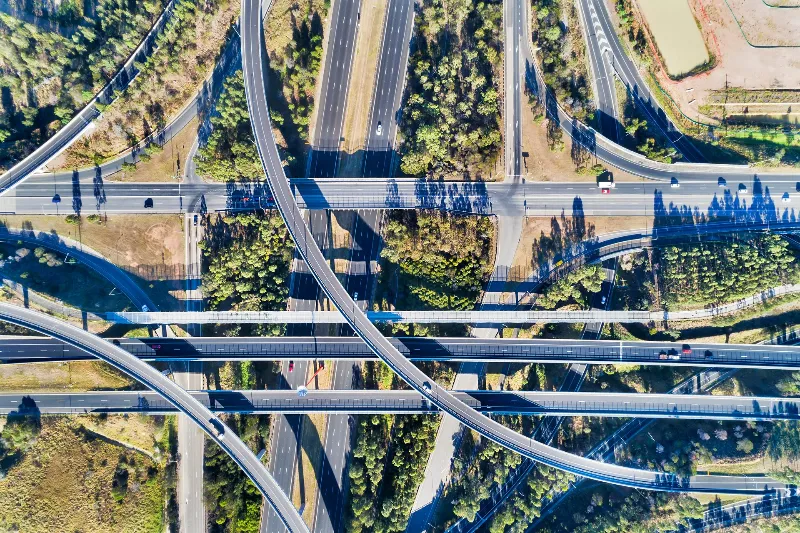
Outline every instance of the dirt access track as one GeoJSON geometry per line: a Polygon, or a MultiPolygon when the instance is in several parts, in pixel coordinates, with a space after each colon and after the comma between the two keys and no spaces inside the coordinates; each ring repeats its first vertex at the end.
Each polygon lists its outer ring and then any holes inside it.
{"type": "MultiPolygon", "coordinates": [[[[716,55],[717,65],[711,70],[676,82],[668,79],[664,72],[658,72],[659,82],[680,106],[684,114],[693,119],[714,122],[700,113],[699,106],[706,103],[711,92],[725,90],[726,80],[729,86],[750,89],[800,89],[800,47],[786,47],[787,43],[800,46],[800,8],[771,8],[760,0],[688,0],[712,53],[716,55]]],[[[606,0],[610,7],[613,12],[613,0],[606,0]]]]}

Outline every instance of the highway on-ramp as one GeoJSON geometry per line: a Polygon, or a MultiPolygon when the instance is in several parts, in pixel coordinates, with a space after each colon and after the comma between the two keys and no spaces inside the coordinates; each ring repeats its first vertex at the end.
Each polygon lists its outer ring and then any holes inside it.
{"type": "Polygon", "coordinates": [[[536,442],[484,416],[457,399],[418,369],[387,340],[356,306],[354,301],[341,285],[311,236],[292,194],[273,135],[266,98],[265,65],[265,49],[260,2],[253,0],[243,0],[241,14],[242,57],[246,95],[258,152],[278,208],[301,255],[321,287],[354,330],[375,353],[401,378],[435,405],[467,426],[499,444],[542,463],[593,479],[627,486],[657,490],[699,492],[718,492],[723,489],[759,493],[776,489],[768,484],[730,484],[723,480],[700,476],[686,477],[605,464],[579,457],[536,442]]]}
{"type": "Polygon", "coordinates": [[[276,510],[290,531],[308,533],[308,529],[288,498],[279,488],[264,466],[242,440],[206,407],[194,400],[189,393],[148,364],[111,343],[68,323],[31,310],[0,302],[0,319],[33,330],[60,340],[107,362],[147,386],[193,420],[231,456],[276,510]]]}

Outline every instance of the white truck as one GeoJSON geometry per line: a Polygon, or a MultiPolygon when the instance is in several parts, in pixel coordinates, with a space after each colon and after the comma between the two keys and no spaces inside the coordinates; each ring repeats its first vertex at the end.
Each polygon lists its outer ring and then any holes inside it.
{"type": "Polygon", "coordinates": [[[611,189],[615,188],[615,183],[613,178],[613,174],[609,172],[605,172],[599,176],[598,175],[597,182],[598,188],[600,189],[602,194],[610,194],[611,189]]]}

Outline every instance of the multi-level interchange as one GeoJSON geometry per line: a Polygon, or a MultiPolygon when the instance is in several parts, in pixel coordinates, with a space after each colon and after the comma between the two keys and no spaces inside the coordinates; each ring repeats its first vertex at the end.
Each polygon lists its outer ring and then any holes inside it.
{"type": "MultiPolygon", "coordinates": [[[[176,449],[147,455],[164,469],[176,468],[157,527],[186,531],[508,531],[610,531],[624,521],[655,530],[708,531],[759,518],[793,514],[798,508],[800,349],[795,344],[800,183],[796,111],[800,67],[791,62],[779,76],[769,66],[794,46],[772,21],[775,42],[756,44],[758,16],[800,20],[800,4],[717,0],[674,0],[668,9],[654,0],[505,0],[500,4],[450,0],[334,0],[326,7],[260,0],[211,7],[189,28],[198,7],[185,0],[164,3],[158,16],[136,18],[138,46],[83,89],[83,108],[64,117],[58,131],[28,115],[9,81],[0,123],[2,229],[0,233],[1,321],[45,336],[9,335],[0,338],[0,368],[69,368],[67,386],[0,386],[0,503],[39,448],[17,428],[51,431],[39,418],[179,414],[176,449]],[[144,387],[73,388],[72,367],[100,359],[144,387]],[[184,55],[205,47],[198,29],[211,20],[232,30],[185,74],[184,55]],[[263,508],[224,465],[213,446],[220,446],[263,496],[263,508]],[[181,105],[151,102],[143,116],[129,95],[145,98],[168,86],[181,105]],[[739,38],[754,72],[746,82],[734,57],[739,38]],[[179,90],[182,72],[201,89],[179,90]],[[99,149],[124,134],[125,148],[99,149]],[[431,419],[448,421],[419,437],[431,419]],[[182,216],[177,238],[166,228],[182,216]],[[35,133],[39,146],[19,143],[35,133]],[[144,231],[132,220],[154,220],[144,231]],[[180,255],[183,269],[166,261],[180,255]]],[[[2,76],[36,55],[10,38],[38,26],[81,44],[108,3],[100,0],[71,14],[9,4],[0,10],[2,76]]],[[[109,485],[118,505],[128,505],[130,467],[120,462],[109,485]]],[[[0,515],[0,529],[34,531],[29,511],[0,515]]],[[[19,66],[32,97],[46,99],[46,82],[19,66]]]]}

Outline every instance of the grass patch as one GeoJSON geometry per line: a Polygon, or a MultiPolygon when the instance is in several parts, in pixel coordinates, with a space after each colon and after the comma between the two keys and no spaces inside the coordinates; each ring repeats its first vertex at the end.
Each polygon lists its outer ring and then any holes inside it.
{"type": "Polygon", "coordinates": [[[165,430],[165,416],[131,414],[111,415],[100,414],[102,415],[93,415],[83,416],[78,419],[82,426],[95,433],[146,452],[152,455],[157,455],[167,451],[161,447],[165,430]]]}
{"type": "Polygon", "coordinates": [[[292,501],[297,508],[303,507],[302,519],[311,527],[314,517],[318,492],[317,487],[317,480],[321,472],[322,459],[324,454],[324,443],[327,427],[327,416],[323,414],[312,414],[303,416],[300,441],[301,453],[300,461],[295,471],[292,495],[292,501]]]}
{"type": "Polygon", "coordinates": [[[79,263],[71,264],[65,261],[64,255],[48,251],[42,247],[13,246],[2,243],[0,247],[0,253],[6,259],[0,260],[0,275],[36,292],[75,308],[98,312],[115,311],[130,309],[131,301],[118,291],[111,291],[114,287],[98,274],[79,263]],[[105,295],[98,301],[97,294],[105,295]]]}
{"type": "Polygon", "coordinates": [[[75,391],[132,389],[137,383],[102,361],[73,361],[71,362],[50,362],[15,364],[0,364],[0,390],[7,392],[62,392],[66,390],[75,391]]]}
{"type": "Polygon", "coordinates": [[[48,417],[43,420],[42,430],[33,446],[19,464],[10,470],[7,477],[0,482],[0,530],[39,533],[43,531],[73,531],[105,533],[109,531],[162,533],[164,526],[164,492],[163,467],[146,456],[84,433],[75,419],[48,417]],[[126,491],[117,498],[112,497],[112,487],[125,471],[126,491]]]}
{"type": "Polygon", "coordinates": [[[140,182],[171,182],[182,178],[186,157],[197,135],[198,119],[194,118],[181,130],[164,144],[162,149],[151,155],[148,161],[139,161],[133,169],[122,171],[111,176],[110,180],[117,181],[140,182]]]}

